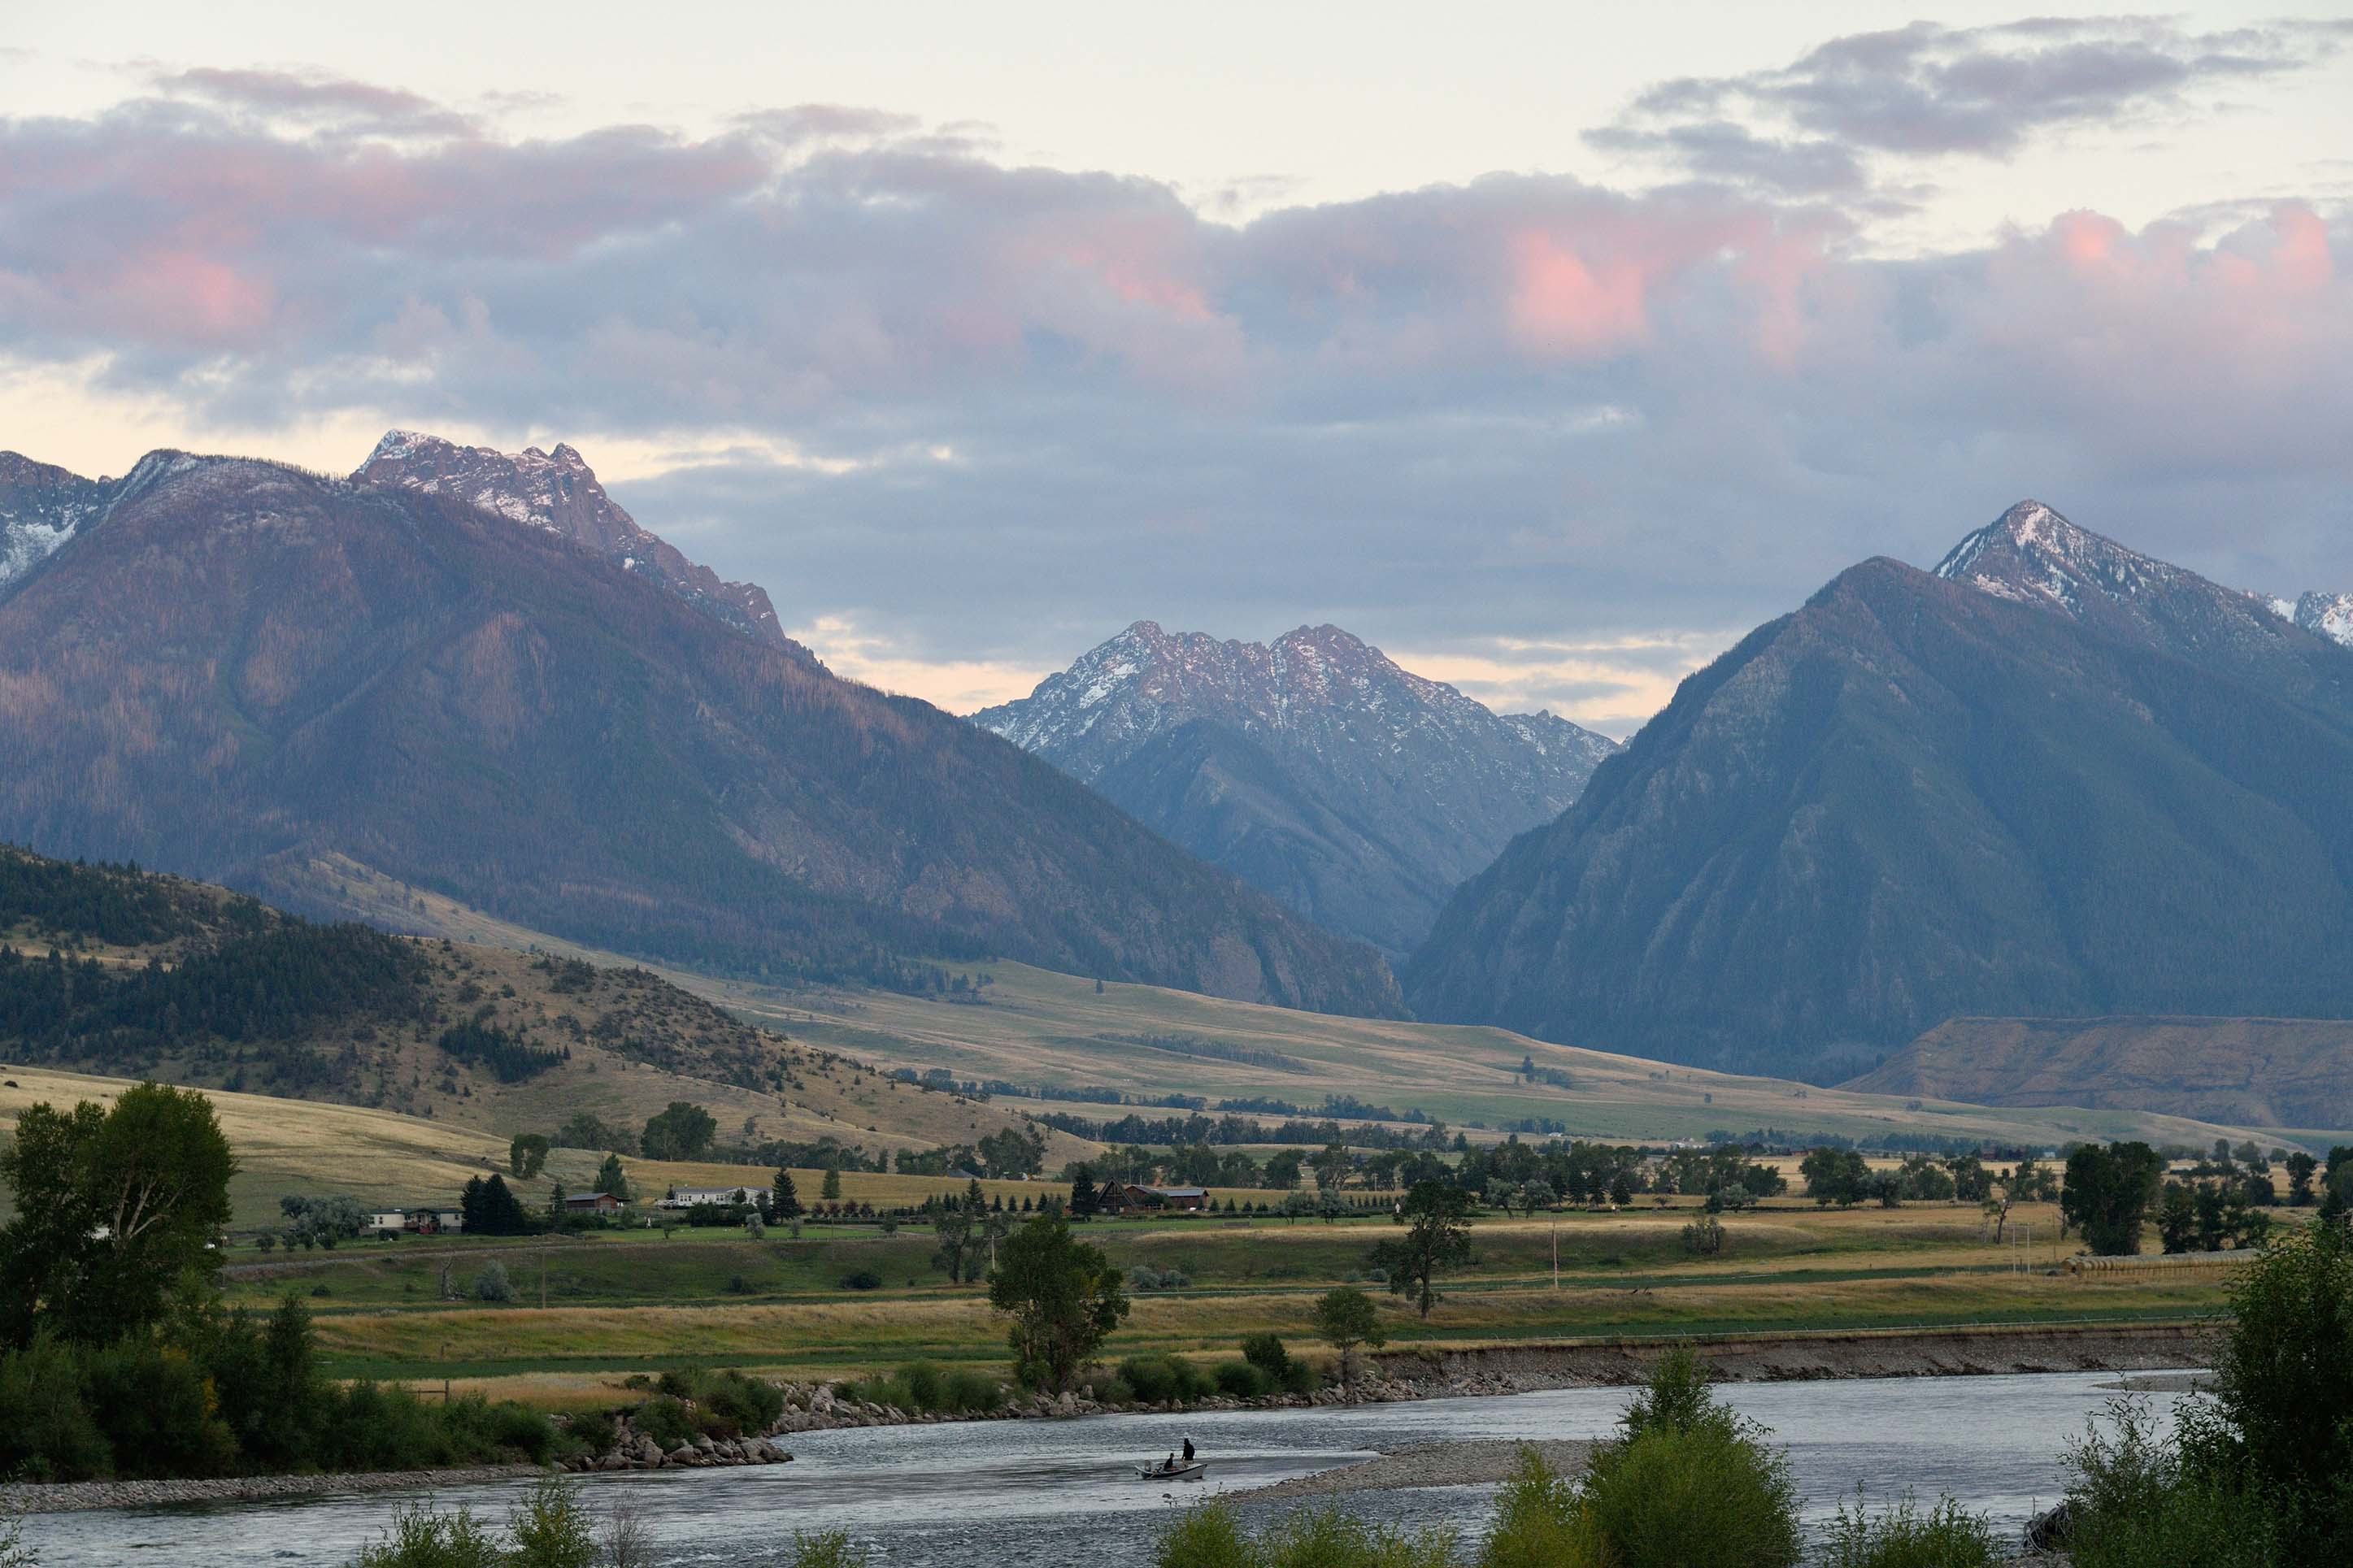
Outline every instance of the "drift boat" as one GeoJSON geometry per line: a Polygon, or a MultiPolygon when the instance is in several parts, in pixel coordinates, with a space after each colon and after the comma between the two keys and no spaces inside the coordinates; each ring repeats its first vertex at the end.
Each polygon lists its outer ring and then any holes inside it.
{"type": "Polygon", "coordinates": [[[1187,1464],[1181,1464],[1173,1468],[1161,1466],[1140,1467],[1137,1472],[1139,1479],[1150,1480],[1193,1480],[1200,1479],[1206,1472],[1206,1461],[1197,1460],[1187,1464]]]}

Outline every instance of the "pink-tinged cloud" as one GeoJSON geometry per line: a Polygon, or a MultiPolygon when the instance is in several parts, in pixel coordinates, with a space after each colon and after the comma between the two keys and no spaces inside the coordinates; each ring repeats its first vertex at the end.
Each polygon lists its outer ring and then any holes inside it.
{"type": "Polygon", "coordinates": [[[1532,231],[1515,237],[1511,246],[1512,288],[1509,308],[1514,331],[1520,342],[1537,353],[1568,355],[1602,355],[1640,342],[1647,331],[1646,295],[1651,279],[1643,265],[1620,258],[1591,264],[1572,247],[1548,232],[1532,231]]]}

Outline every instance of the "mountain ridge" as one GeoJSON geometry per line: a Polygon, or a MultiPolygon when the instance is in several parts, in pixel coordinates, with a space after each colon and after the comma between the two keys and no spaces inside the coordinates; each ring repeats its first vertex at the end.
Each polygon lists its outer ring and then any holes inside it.
{"type": "Polygon", "coordinates": [[[543,930],[618,951],[756,972],[891,975],[900,954],[1025,956],[1050,965],[1347,1011],[1395,1010],[1395,984],[1377,955],[1330,938],[1141,829],[1061,774],[931,707],[841,681],[788,642],[753,636],[589,544],[445,491],[322,476],[262,460],[154,453],[116,484],[103,512],[0,595],[0,835],[56,853],[128,859],[284,893],[272,871],[332,854],[543,930]]]}
{"type": "Polygon", "coordinates": [[[1882,557],[1860,563],[1694,675],[1557,822],[1523,837],[1459,892],[1402,974],[1418,1014],[1682,1060],[1848,1078],[1950,1016],[2140,1012],[2345,1016],[2353,1004],[2353,658],[2235,592],[2136,555],[2030,501],[1965,541],[1931,574],[1882,557]]]}
{"type": "Polygon", "coordinates": [[[1025,698],[976,713],[972,721],[1050,761],[1174,840],[1325,926],[1398,953],[1412,945],[1456,882],[1485,864],[1514,833],[1558,814],[1615,743],[1548,714],[1498,716],[1451,686],[1413,674],[1338,626],[1301,626],[1267,644],[1222,639],[1139,621],[1090,650],[1025,698]]]}

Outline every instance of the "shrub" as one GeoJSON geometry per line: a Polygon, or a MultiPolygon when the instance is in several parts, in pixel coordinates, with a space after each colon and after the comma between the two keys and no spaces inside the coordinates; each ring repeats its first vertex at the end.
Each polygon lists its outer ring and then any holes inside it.
{"type": "Polygon", "coordinates": [[[942,1391],[943,1408],[953,1412],[979,1414],[996,1409],[1002,1401],[1002,1389],[997,1381],[969,1369],[959,1369],[946,1375],[942,1391]]]}
{"type": "Polygon", "coordinates": [[[1210,1380],[1190,1362],[1166,1354],[1131,1358],[1119,1364],[1118,1376],[1129,1385],[1136,1401],[1148,1404],[1194,1401],[1211,1390],[1210,1380]]]}
{"type": "Polygon", "coordinates": [[[591,1411],[574,1416],[567,1430],[569,1437],[584,1451],[593,1454],[603,1454],[612,1449],[617,1440],[618,1429],[611,1412],[591,1411]]]}
{"type": "Polygon", "coordinates": [[[508,1554],[464,1507],[450,1514],[440,1514],[422,1503],[401,1509],[378,1543],[362,1550],[353,1568],[503,1568],[508,1554]]]}
{"type": "Polygon", "coordinates": [[[2068,1449],[2068,1551],[2076,1568],[2144,1568],[2196,1563],[2201,1568],[2270,1568],[2283,1561],[2274,1512],[2258,1495],[2185,1458],[2181,1448],[2163,1438],[2145,1403],[2119,1399],[2104,1413],[2113,1433],[2104,1436],[2094,1416],[2084,1438],[2068,1449]]]}
{"type": "Polygon", "coordinates": [[[112,1452],[84,1399],[79,1366],[72,1350],[44,1338],[24,1351],[0,1353],[0,1410],[7,1413],[0,1424],[0,1475],[36,1480],[68,1480],[107,1478],[112,1474],[112,1452]]]}
{"type": "Polygon", "coordinates": [[[707,1414],[706,1427],[723,1426],[733,1429],[713,1435],[733,1436],[763,1430],[780,1417],[785,1405],[783,1390],[731,1368],[698,1376],[694,1384],[696,1401],[707,1414]]]}
{"type": "Polygon", "coordinates": [[[1163,1533],[1152,1559],[1155,1568],[1259,1568],[1264,1560],[1245,1535],[1229,1505],[1213,1503],[1187,1510],[1163,1533]]]}
{"type": "Polygon", "coordinates": [[[1572,1486],[1554,1475],[1535,1450],[1525,1447],[1498,1498],[1495,1525],[1481,1558],[1482,1568],[1608,1568],[1611,1562],[1606,1542],[1591,1513],[1572,1486]]]}
{"type": "Polygon", "coordinates": [[[501,1263],[494,1260],[487,1264],[477,1275],[474,1284],[475,1292],[480,1300],[490,1302],[508,1302],[513,1300],[514,1292],[507,1271],[501,1263]]]}
{"type": "Polygon", "coordinates": [[[691,1414],[681,1401],[670,1395],[658,1394],[638,1405],[632,1415],[635,1426],[667,1451],[682,1443],[691,1442],[697,1431],[691,1414]]]}
{"type": "Polygon", "coordinates": [[[1271,1381],[1279,1384],[1283,1381],[1292,1364],[1292,1360],[1280,1337],[1272,1332],[1259,1332],[1246,1336],[1241,1342],[1241,1352],[1246,1362],[1263,1372],[1271,1381]]]}
{"type": "Polygon", "coordinates": [[[896,1379],[905,1392],[906,1403],[918,1410],[929,1411],[940,1408],[943,1391],[942,1374],[935,1364],[922,1360],[902,1366],[896,1379]]]}
{"type": "Polygon", "coordinates": [[[596,1568],[601,1556],[589,1511],[583,1503],[576,1485],[561,1478],[552,1478],[533,1487],[516,1508],[509,1525],[515,1549],[505,1561],[513,1568],[596,1568]]]}
{"type": "Polygon", "coordinates": [[[790,1568],[865,1568],[870,1561],[868,1553],[852,1543],[845,1532],[836,1531],[812,1535],[796,1533],[790,1568]]]}
{"type": "Polygon", "coordinates": [[[1948,1496],[1923,1514],[1910,1495],[1875,1517],[1867,1512],[1860,1490],[1852,1513],[1842,1502],[1826,1530],[1820,1561],[1823,1568],[1995,1568],[2005,1557],[1988,1521],[1965,1511],[1948,1496]]]}
{"type": "Polygon", "coordinates": [[[1595,1522],[1622,1568],[1792,1568],[1800,1559],[1800,1540],[1794,1485],[1784,1460],[1736,1418],[1683,1428],[1660,1425],[1623,1443],[1598,1448],[1581,1490],[1595,1522]]]}
{"type": "Polygon", "coordinates": [[[1620,1568],[1794,1568],[1801,1552],[1795,1487],[1784,1458],[1766,1447],[1763,1432],[1718,1404],[1708,1390],[1704,1369],[1688,1351],[1676,1350],[1654,1363],[1648,1383],[1622,1416],[1620,1437],[1596,1447],[1579,1494],[1620,1568]]]}
{"type": "Polygon", "coordinates": [[[1431,1531],[1408,1535],[1356,1520],[1337,1506],[1302,1510],[1270,1527],[1255,1542],[1245,1537],[1235,1517],[1224,1505],[1214,1503],[1187,1511],[1163,1534],[1153,1560],[1157,1568],[1462,1568],[1463,1563],[1451,1532],[1431,1531]]]}
{"type": "Polygon", "coordinates": [[[847,1290],[866,1291],[881,1289],[882,1282],[879,1275],[869,1269],[858,1269],[844,1277],[840,1282],[840,1287],[847,1290]]]}
{"type": "Polygon", "coordinates": [[[1214,1376],[1219,1392],[1231,1398],[1260,1398],[1273,1390],[1273,1381],[1267,1373],[1245,1359],[1220,1363],[1215,1370],[1214,1376]]]}

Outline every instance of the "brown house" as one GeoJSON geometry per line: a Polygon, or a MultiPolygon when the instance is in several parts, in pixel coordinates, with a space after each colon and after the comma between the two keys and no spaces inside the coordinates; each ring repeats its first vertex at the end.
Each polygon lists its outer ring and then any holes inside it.
{"type": "Polygon", "coordinates": [[[1208,1189],[1200,1187],[1157,1187],[1121,1182],[1112,1188],[1117,1213],[1121,1215],[1164,1213],[1198,1213],[1206,1211],[1209,1202],[1208,1189]]]}
{"type": "Polygon", "coordinates": [[[599,1192],[581,1194],[567,1194],[565,1199],[565,1212],[569,1214],[580,1214],[610,1215],[618,1213],[622,1206],[619,1201],[609,1194],[599,1192]]]}

